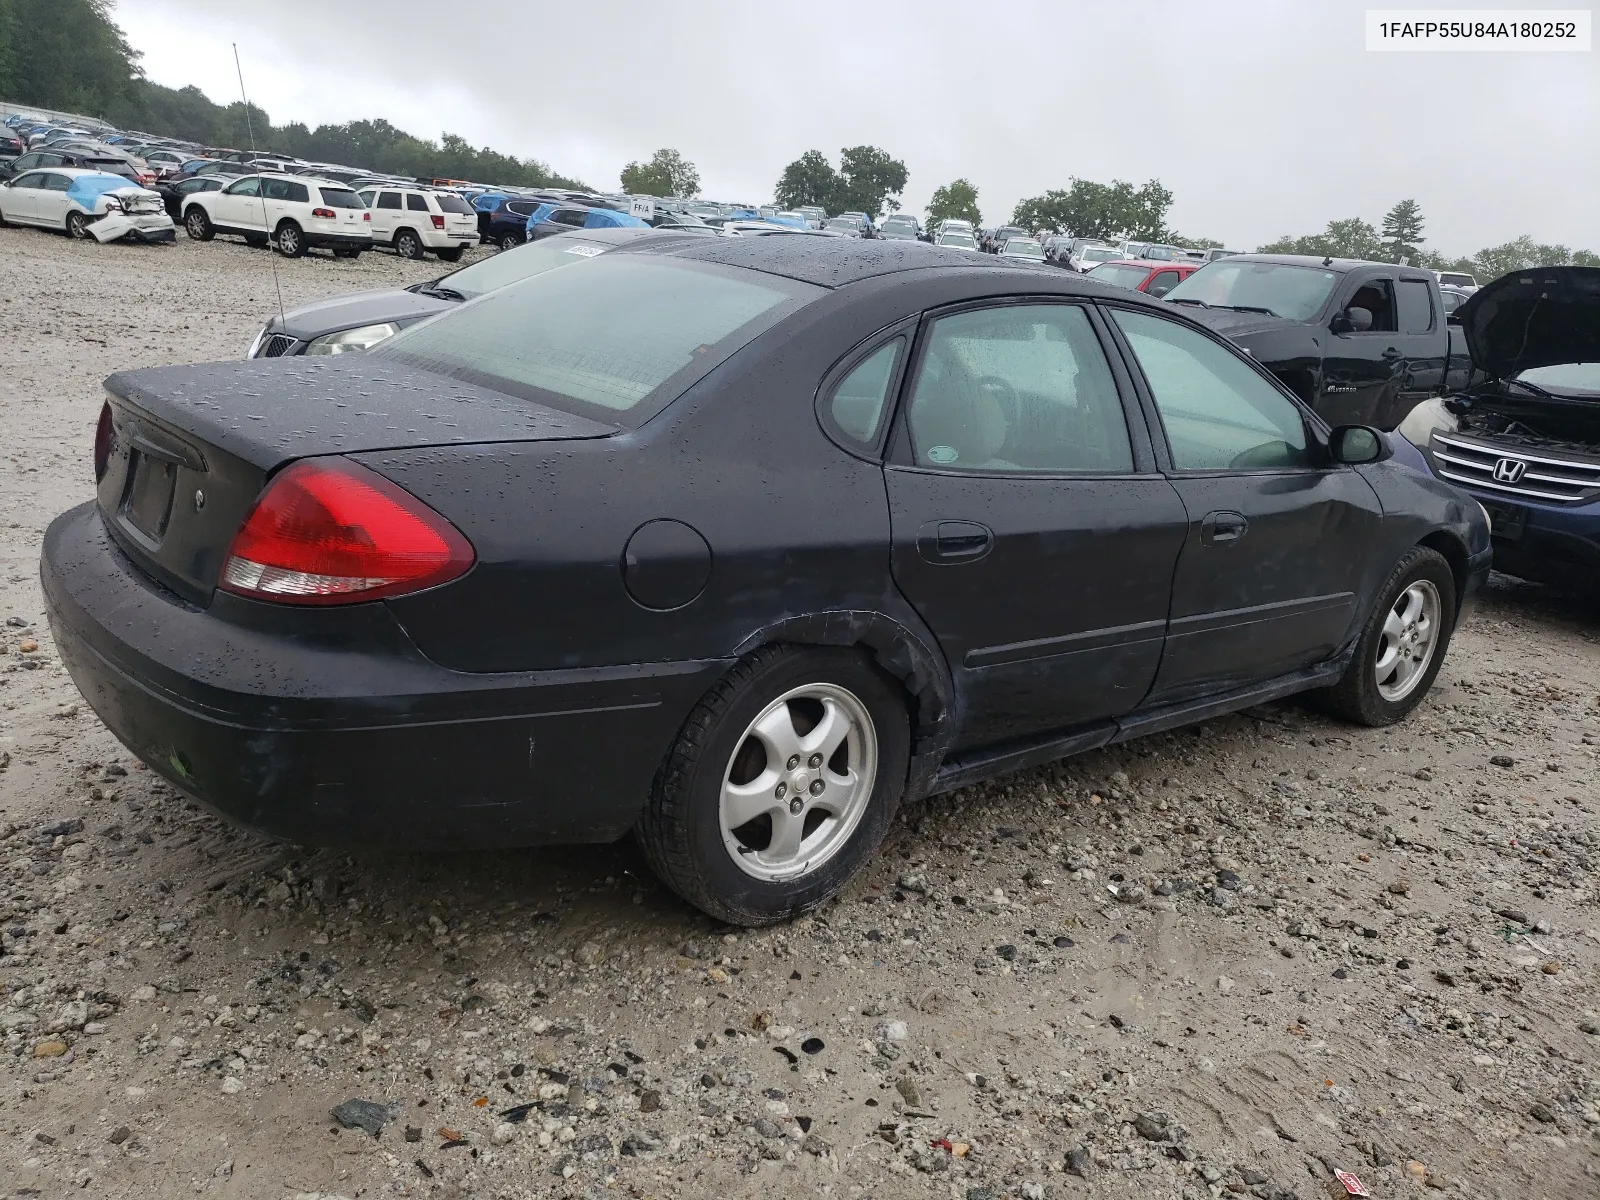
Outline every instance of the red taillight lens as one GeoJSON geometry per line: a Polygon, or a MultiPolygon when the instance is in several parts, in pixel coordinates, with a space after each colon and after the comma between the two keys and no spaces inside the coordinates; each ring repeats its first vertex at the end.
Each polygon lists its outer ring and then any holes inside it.
{"type": "Polygon", "coordinates": [[[336,214],[333,210],[321,207],[313,209],[312,214],[313,218],[325,219],[329,220],[336,219],[336,214]]]}
{"type": "Polygon", "coordinates": [[[435,586],[464,574],[475,562],[474,550],[461,533],[413,496],[377,474],[346,459],[307,460],[291,466],[274,479],[256,503],[233,542],[220,579],[222,589],[255,598],[298,604],[331,604],[361,602],[435,586]]]}
{"type": "Polygon", "coordinates": [[[445,219],[443,215],[439,214],[431,214],[431,220],[434,228],[439,229],[445,228],[445,219]]]}
{"type": "Polygon", "coordinates": [[[363,212],[363,220],[370,222],[371,216],[370,212],[363,212]]]}
{"type": "Polygon", "coordinates": [[[95,478],[97,484],[102,481],[108,468],[113,432],[113,419],[111,405],[107,401],[103,406],[99,416],[95,436],[93,458],[95,478]]]}

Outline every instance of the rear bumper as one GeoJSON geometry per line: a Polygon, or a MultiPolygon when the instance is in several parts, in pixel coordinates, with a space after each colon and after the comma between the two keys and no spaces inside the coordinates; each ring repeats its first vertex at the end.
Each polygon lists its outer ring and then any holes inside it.
{"type": "Polygon", "coordinates": [[[132,753],[198,800],[240,825],[307,845],[460,848],[613,840],[629,830],[645,802],[652,779],[689,710],[726,666],[718,660],[579,670],[478,674],[446,670],[419,654],[381,603],[315,612],[254,603],[221,593],[202,611],[159,588],[112,543],[94,503],[62,513],[46,532],[40,570],[48,616],[59,652],[86,701],[132,753]]]}
{"type": "Polygon", "coordinates": [[[370,232],[356,235],[334,232],[319,231],[308,228],[302,230],[308,247],[334,247],[345,248],[350,247],[371,248],[373,242],[370,232]]]}

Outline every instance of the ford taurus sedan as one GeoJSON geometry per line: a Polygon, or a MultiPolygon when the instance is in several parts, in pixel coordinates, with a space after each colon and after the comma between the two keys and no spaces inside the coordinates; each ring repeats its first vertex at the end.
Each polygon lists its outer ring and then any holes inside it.
{"type": "Polygon", "coordinates": [[[89,703],[128,748],[175,784],[239,823],[309,844],[433,847],[605,841],[633,833],[666,884],[719,919],[757,925],[804,911],[836,892],[875,851],[901,803],[1001,773],[1303,691],[1366,726],[1401,720],[1423,699],[1442,663],[1463,600],[1488,571],[1488,529],[1478,504],[1400,458],[1388,436],[1359,426],[1330,429],[1244,354],[1166,304],[1076,277],[905,241],[643,238],[500,287],[353,355],[151,369],[112,375],[96,441],[97,499],[60,515],[44,540],[42,582],[61,655],[89,703]]]}

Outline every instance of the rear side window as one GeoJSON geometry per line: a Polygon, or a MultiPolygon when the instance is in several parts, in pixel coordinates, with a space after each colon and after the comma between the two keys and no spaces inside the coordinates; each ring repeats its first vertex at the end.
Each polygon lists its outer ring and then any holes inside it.
{"type": "Polygon", "coordinates": [[[429,211],[427,200],[423,195],[409,192],[406,196],[406,207],[408,211],[427,212],[429,211]]]}
{"type": "Polygon", "coordinates": [[[348,209],[362,209],[366,207],[357,193],[350,189],[327,186],[319,187],[322,202],[326,207],[348,209]]]}
{"type": "Polygon", "coordinates": [[[474,210],[459,196],[451,194],[436,194],[434,200],[441,212],[471,216],[474,210]]]}
{"type": "Polygon", "coordinates": [[[855,366],[833,389],[827,401],[827,414],[836,431],[862,448],[870,448],[875,444],[880,430],[897,364],[905,346],[905,337],[897,337],[875,350],[855,366]]]}
{"type": "Polygon", "coordinates": [[[925,467],[983,472],[1126,473],[1134,469],[1131,447],[1120,398],[1100,344],[1084,310],[1075,304],[1004,305],[942,317],[934,323],[909,403],[908,424],[916,463],[925,467]]]}
{"type": "Polygon", "coordinates": [[[383,210],[397,210],[401,208],[400,194],[392,191],[383,191],[378,193],[377,208],[383,210]]]}
{"type": "Polygon", "coordinates": [[[1429,332],[1433,327],[1433,308],[1430,288],[1426,282],[1414,280],[1400,280],[1398,287],[1399,332],[1406,334],[1421,334],[1429,332]]]}
{"type": "Polygon", "coordinates": [[[1302,467],[1309,464],[1305,426],[1298,408],[1237,355],[1196,331],[1164,318],[1117,309],[1112,312],[1133,350],[1159,411],[1175,467],[1180,470],[1253,470],[1302,467]]]}
{"type": "Polygon", "coordinates": [[[795,309],[823,292],[821,288],[751,271],[628,255],[604,255],[586,260],[581,269],[549,270],[507,285],[390,338],[373,351],[420,368],[617,425],[632,427],[642,422],[728,356],[795,309]]]}
{"type": "Polygon", "coordinates": [[[529,216],[537,206],[534,202],[524,201],[511,201],[506,203],[506,208],[517,215],[524,217],[529,216]]]}

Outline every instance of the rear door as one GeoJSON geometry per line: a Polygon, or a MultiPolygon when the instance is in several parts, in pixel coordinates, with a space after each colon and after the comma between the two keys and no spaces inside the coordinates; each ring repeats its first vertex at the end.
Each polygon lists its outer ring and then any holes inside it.
{"type": "Polygon", "coordinates": [[[1155,421],[1164,432],[1164,464],[1186,511],[1187,528],[1173,581],[1171,622],[1151,701],[1176,700],[1265,680],[1325,660],[1343,645],[1354,625],[1362,572],[1377,541],[1383,511],[1371,489],[1353,468],[1327,464],[1302,411],[1281,386],[1224,341],[1155,313],[1116,308],[1110,311],[1139,374],[1155,421]]]}
{"type": "Polygon", "coordinates": [[[1396,285],[1396,336],[1393,342],[1400,352],[1401,372],[1397,394],[1398,402],[1392,409],[1381,415],[1384,429],[1397,424],[1416,404],[1433,395],[1444,385],[1449,343],[1445,327],[1446,315],[1442,310],[1436,282],[1428,275],[1401,273],[1396,285]]]}
{"type": "Polygon", "coordinates": [[[391,240],[397,227],[402,209],[401,195],[397,190],[383,189],[378,192],[375,204],[370,205],[373,238],[387,242],[391,240]]]}
{"type": "Polygon", "coordinates": [[[1166,625],[1172,574],[1185,532],[1185,512],[1173,486],[1157,472],[1142,417],[1132,403],[1126,373],[1106,355],[1103,321],[1090,307],[1057,299],[958,307],[926,320],[885,474],[893,524],[892,567],[896,582],[938,638],[952,670],[962,710],[962,745],[993,743],[1123,714],[1141,703],[1156,674],[1166,625]]]}

